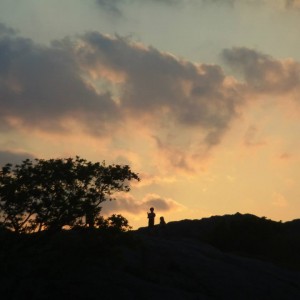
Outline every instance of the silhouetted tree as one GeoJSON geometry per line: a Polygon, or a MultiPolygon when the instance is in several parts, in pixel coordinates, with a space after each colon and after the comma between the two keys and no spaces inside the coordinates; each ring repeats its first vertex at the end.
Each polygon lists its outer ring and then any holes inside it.
{"type": "Polygon", "coordinates": [[[0,173],[0,219],[2,226],[19,233],[30,230],[31,226],[31,219],[36,210],[36,201],[34,189],[34,183],[32,179],[28,174],[31,174],[33,169],[31,160],[25,160],[22,165],[18,165],[13,168],[11,164],[7,164],[0,173]],[[33,191],[30,193],[27,191],[33,191]]]}
{"type": "Polygon", "coordinates": [[[18,232],[22,232],[39,231],[43,229],[50,229],[55,230],[60,229],[65,225],[72,227],[76,225],[85,225],[90,227],[94,227],[96,218],[98,217],[101,210],[101,203],[108,200],[113,200],[113,194],[118,191],[123,191],[127,192],[131,189],[129,183],[132,179],[139,180],[138,175],[132,171],[128,165],[110,165],[106,166],[105,162],[99,163],[93,163],[81,158],[77,156],[76,158],[57,159],[43,160],[45,159],[25,160],[21,164],[14,167],[10,164],[7,164],[0,173],[0,198],[1,222],[5,227],[18,232]]]}
{"type": "Polygon", "coordinates": [[[118,232],[124,232],[129,230],[133,228],[129,225],[129,224],[127,219],[120,214],[114,214],[107,218],[102,217],[104,216],[98,216],[95,220],[95,227],[102,229],[112,229],[118,232]]]}
{"type": "Polygon", "coordinates": [[[119,214],[114,214],[107,219],[108,223],[108,226],[122,232],[129,230],[133,227],[129,226],[128,220],[126,218],[119,214]]]}

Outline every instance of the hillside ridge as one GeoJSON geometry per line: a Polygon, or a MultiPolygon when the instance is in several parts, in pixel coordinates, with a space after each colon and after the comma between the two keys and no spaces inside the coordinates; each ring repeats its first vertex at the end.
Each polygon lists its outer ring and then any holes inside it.
{"type": "Polygon", "coordinates": [[[153,229],[143,228],[128,232],[122,232],[81,229],[51,233],[44,232],[31,235],[16,235],[6,232],[0,233],[0,262],[2,266],[0,292],[4,299],[19,299],[25,295],[29,299],[97,299],[104,297],[108,299],[261,299],[300,299],[299,236],[299,220],[282,223],[250,215],[234,215],[216,216],[199,220],[186,220],[170,222],[163,229],[156,225],[153,229]]]}

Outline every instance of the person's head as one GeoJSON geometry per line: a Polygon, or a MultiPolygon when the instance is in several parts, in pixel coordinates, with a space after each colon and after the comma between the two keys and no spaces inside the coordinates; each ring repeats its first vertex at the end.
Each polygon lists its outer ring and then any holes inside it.
{"type": "Polygon", "coordinates": [[[164,217],[162,215],[160,218],[160,221],[164,221],[164,217]]]}
{"type": "Polygon", "coordinates": [[[150,211],[153,212],[154,210],[153,206],[152,208],[151,206],[150,211]]]}

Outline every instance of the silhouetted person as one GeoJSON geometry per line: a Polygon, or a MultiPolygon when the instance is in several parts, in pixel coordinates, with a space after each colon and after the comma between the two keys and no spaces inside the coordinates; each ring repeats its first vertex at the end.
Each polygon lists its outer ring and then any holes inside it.
{"type": "Polygon", "coordinates": [[[146,213],[148,214],[148,227],[153,227],[154,225],[154,221],[156,214],[154,213],[154,209],[152,206],[150,209],[150,213],[146,213]]]}
{"type": "Polygon", "coordinates": [[[160,219],[160,224],[159,224],[161,228],[164,228],[166,225],[166,223],[163,216],[161,216],[160,219]]]}

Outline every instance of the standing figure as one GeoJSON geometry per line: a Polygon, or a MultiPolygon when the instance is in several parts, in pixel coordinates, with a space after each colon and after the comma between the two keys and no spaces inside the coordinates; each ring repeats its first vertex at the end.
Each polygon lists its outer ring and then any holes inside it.
{"type": "Polygon", "coordinates": [[[152,206],[150,209],[150,213],[146,213],[148,214],[148,227],[153,227],[154,225],[154,221],[156,214],[154,213],[154,209],[152,206]]]}
{"type": "Polygon", "coordinates": [[[160,219],[160,227],[163,228],[166,226],[166,223],[163,216],[161,216],[160,219]]]}

